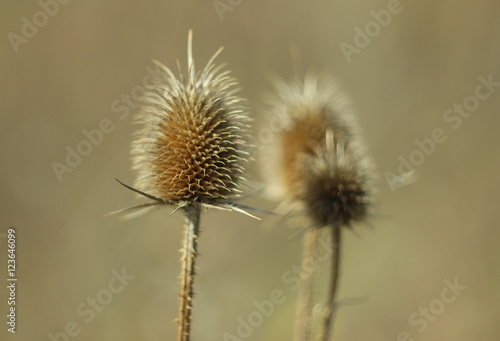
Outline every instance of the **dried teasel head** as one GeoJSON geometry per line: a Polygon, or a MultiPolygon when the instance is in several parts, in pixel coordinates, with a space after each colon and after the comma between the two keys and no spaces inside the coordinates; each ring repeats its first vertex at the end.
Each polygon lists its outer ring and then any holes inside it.
{"type": "Polygon", "coordinates": [[[270,171],[275,193],[291,200],[299,205],[314,225],[321,226],[328,225],[349,226],[354,222],[362,220],[366,217],[371,201],[372,194],[371,185],[371,165],[359,136],[357,125],[351,112],[348,100],[339,90],[332,78],[309,75],[302,81],[296,81],[290,84],[283,81],[276,82],[276,96],[270,103],[270,110],[284,126],[274,139],[272,156],[274,167],[270,171]]]}
{"type": "Polygon", "coordinates": [[[249,121],[241,100],[236,94],[239,90],[236,80],[223,70],[223,65],[215,66],[214,60],[222,49],[216,52],[201,71],[196,72],[192,54],[192,34],[190,30],[188,38],[188,59],[186,76],[182,74],[180,65],[178,77],[167,67],[157,62],[159,71],[154,83],[147,87],[142,107],[137,116],[137,121],[141,126],[135,135],[131,151],[134,169],[138,175],[135,184],[137,190],[147,194],[152,198],[181,207],[194,203],[210,206],[224,206],[232,198],[240,192],[240,182],[243,178],[244,164],[248,158],[248,154],[245,150],[248,125],[249,121]]]}
{"type": "Polygon", "coordinates": [[[311,163],[304,171],[304,186],[302,194],[306,212],[318,225],[350,226],[354,222],[361,221],[366,217],[370,207],[372,190],[370,186],[370,167],[359,143],[340,140],[335,139],[333,130],[327,130],[325,138],[325,144],[317,147],[313,155],[309,158],[311,163]]]}

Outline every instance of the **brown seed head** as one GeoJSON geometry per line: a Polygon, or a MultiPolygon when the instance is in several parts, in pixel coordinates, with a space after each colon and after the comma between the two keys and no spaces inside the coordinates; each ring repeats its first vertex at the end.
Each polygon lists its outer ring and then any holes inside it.
{"type": "Polygon", "coordinates": [[[370,166],[359,138],[355,120],[351,114],[346,98],[337,89],[334,82],[329,78],[321,80],[314,76],[307,76],[304,81],[291,84],[279,83],[277,87],[278,98],[273,103],[272,110],[284,123],[284,128],[276,141],[274,157],[277,161],[277,168],[273,172],[280,174],[279,181],[281,185],[278,189],[281,194],[301,204],[308,217],[317,225],[349,225],[353,222],[365,218],[370,202],[371,195],[370,186],[370,166]]]}
{"type": "Polygon", "coordinates": [[[229,71],[221,71],[222,66],[214,66],[213,61],[221,50],[217,51],[201,72],[196,73],[191,51],[191,31],[188,40],[188,66],[187,77],[175,77],[169,68],[157,62],[159,74],[144,96],[144,104],[137,116],[137,120],[142,126],[132,144],[133,169],[138,173],[135,185],[139,190],[173,203],[197,202],[214,205],[227,198],[239,193],[239,182],[243,175],[243,165],[247,158],[245,147],[245,139],[249,121],[241,104],[241,99],[234,95],[238,91],[235,79],[229,76],[229,71]]]}
{"type": "Polygon", "coordinates": [[[302,194],[306,212],[316,224],[322,226],[326,225],[347,226],[354,222],[361,221],[366,217],[371,201],[371,189],[369,185],[370,181],[368,172],[369,168],[362,147],[359,143],[341,139],[335,140],[332,130],[325,133],[325,144],[317,147],[312,156],[304,158],[310,162],[308,166],[304,166],[302,170],[304,177],[304,186],[302,194]]]}

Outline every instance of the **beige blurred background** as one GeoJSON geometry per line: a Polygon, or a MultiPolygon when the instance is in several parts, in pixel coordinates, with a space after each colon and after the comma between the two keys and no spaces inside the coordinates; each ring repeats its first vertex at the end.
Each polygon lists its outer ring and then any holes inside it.
{"type": "MultiPolygon", "coordinates": [[[[166,208],[125,223],[102,214],[137,203],[137,198],[114,181],[115,177],[131,184],[133,180],[128,153],[133,128],[131,115],[123,119],[111,106],[141,84],[153,57],[175,69],[175,56],[184,61],[188,28],[194,29],[194,55],[202,65],[221,44],[226,47],[221,57],[239,80],[253,110],[255,137],[265,127],[261,103],[273,71],[288,78],[292,73],[290,46],[299,47],[305,68],[331,70],[355,103],[358,117],[379,172],[377,201],[369,223],[346,232],[339,299],[364,297],[364,302],[341,306],[335,330],[336,340],[411,340],[473,340],[493,341],[500,339],[500,317],[499,186],[500,92],[498,88],[456,129],[442,118],[446,111],[475,93],[479,76],[500,81],[500,3],[496,1],[401,1],[401,10],[348,64],[339,44],[354,44],[355,30],[374,20],[370,11],[386,9],[389,1],[233,1],[221,20],[212,1],[69,1],[31,38],[14,49],[8,38],[9,31],[21,36],[24,16],[30,20],[42,9],[36,1],[1,1],[0,31],[6,37],[1,41],[0,114],[0,253],[0,340],[49,340],[50,332],[60,340],[175,340],[179,263],[182,217],[166,208]],[[386,171],[397,172],[400,156],[407,158],[417,148],[413,140],[429,138],[435,128],[442,128],[448,137],[416,170],[417,181],[392,191],[383,177],[386,171]],[[85,138],[81,131],[96,129],[104,118],[110,120],[115,128],[60,182],[53,169],[53,162],[65,163],[67,145],[74,149],[85,138]],[[6,231],[9,225],[17,228],[17,334],[7,333],[6,231]],[[124,270],[131,278],[120,292],[109,295],[108,286],[115,273],[124,270]],[[440,302],[446,281],[457,281],[463,287],[452,303],[440,302]],[[96,298],[109,304],[91,308],[88,299],[96,298]],[[440,312],[426,319],[421,308],[440,312]],[[62,336],[66,327],[77,337],[62,336]]],[[[246,319],[256,309],[252,302],[267,300],[274,290],[280,290],[286,298],[254,331],[235,340],[290,340],[293,329],[296,293],[281,277],[299,263],[300,239],[290,239],[297,230],[281,226],[270,228],[275,220],[261,213],[262,223],[235,213],[209,211],[204,215],[194,313],[193,340],[220,341],[226,332],[237,336],[238,318],[246,319]]],[[[277,204],[257,195],[244,203],[271,210],[277,204]]],[[[256,182],[262,179],[254,166],[248,176],[256,182]]]]}

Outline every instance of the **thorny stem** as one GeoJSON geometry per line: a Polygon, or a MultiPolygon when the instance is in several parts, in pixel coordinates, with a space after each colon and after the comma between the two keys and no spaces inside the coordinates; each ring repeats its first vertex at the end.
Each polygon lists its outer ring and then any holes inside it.
{"type": "Polygon", "coordinates": [[[318,242],[320,234],[320,228],[312,226],[307,229],[304,238],[304,242],[302,258],[301,275],[301,279],[298,296],[298,301],[296,315],[294,341],[309,341],[311,332],[312,320],[312,308],[314,296],[315,284],[317,276],[318,250],[318,242]]]}
{"type": "Polygon", "coordinates": [[[198,239],[200,231],[200,206],[196,204],[192,204],[183,208],[186,215],[186,221],[184,239],[181,250],[182,256],[181,260],[182,264],[181,276],[180,299],[178,322],[178,332],[177,341],[190,341],[191,319],[193,292],[193,286],[195,271],[196,258],[198,254],[198,239]]]}
{"type": "Polygon", "coordinates": [[[331,241],[332,245],[332,254],[331,265],[330,282],[328,294],[327,305],[323,321],[323,326],[320,341],[330,341],[334,322],[335,306],[335,297],[337,288],[339,273],[341,238],[341,229],[339,225],[335,225],[337,226],[332,226],[332,237],[331,241]]]}

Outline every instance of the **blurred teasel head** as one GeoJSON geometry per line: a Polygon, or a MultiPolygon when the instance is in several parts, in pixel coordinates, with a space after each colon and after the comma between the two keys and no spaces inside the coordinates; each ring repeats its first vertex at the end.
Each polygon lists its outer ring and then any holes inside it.
{"type": "Polygon", "coordinates": [[[281,123],[282,128],[274,137],[270,154],[273,166],[267,172],[274,193],[299,205],[312,224],[318,226],[332,225],[341,226],[349,226],[354,222],[363,220],[367,215],[372,199],[372,190],[371,185],[372,167],[360,138],[356,121],[351,112],[349,101],[330,76],[320,76],[308,74],[303,80],[296,80],[290,84],[280,79],[275,82],[275,93],[269,107],[270,114],[281,123]]]}
{"type": "Polygon", "coordinates": [[[190,30],[188,38],[188,55],[186,75],[182,75],[180,64],[178,77],[167,67],[156,61],[158,73],[151,85],[147,86],[140,111],[137,115],[137,121],[142,127],[136,132],[131,149],[133,168],[137,174],[135,186],[138,191],[148,194],[151,198],[181,207],[194,203],[210,206],[224,206],[226,202],[240,192],[240,182],[243,178],[244,164],[247,160],[246,141],[249,120],[241,100],[236,94],[239,90],[237,81],[230,76],[230,72],[223,69],[224,65],[215,65],[214,60],[223,48],[216,52],[201,71],[196,70],[192,55],[192,34],[190,30]]]}

